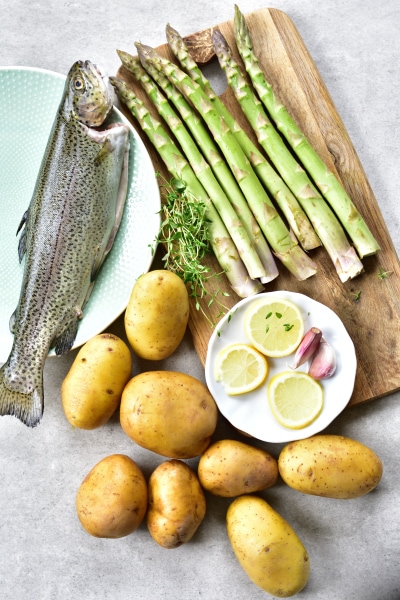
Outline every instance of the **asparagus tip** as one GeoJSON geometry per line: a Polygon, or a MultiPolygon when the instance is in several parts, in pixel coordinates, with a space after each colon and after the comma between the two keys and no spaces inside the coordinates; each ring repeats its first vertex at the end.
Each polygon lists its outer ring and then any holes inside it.
{"type": "Polygon", "coordinates": [[[132,55],[125,51],[118,49],[116,51],[122,63],[125,67],[129,68],[129,64],[131,64],[136,59],[132,55]]]}
{"type": "MultiPolygon", "coordinates": [[[[114,88],[119,98],[122,99],[126,98],[128,94],[128,89],[126,83],[121,79],[117,77],[113,76],[109,76],[109,80],[111,84],[114,88]]],[[[134,94],[132,90],[130,93],[133,98],[134,94]]]]}
{"type": "Polygon", "coordinates": [[[157,52],[151,47],[147,45],[143,44],[139,42],[135,42],[135,46],[137,49],[138,55],[143,65],[143,60],[147,61],[147,60],[151,61],[151,60],[156,58],[157,56],[157,52]]]}
{"type": "Polygon", "coordinates": [[[166,27],[166,36],[168,44],[172,44],[181,45],[183,44],[183,40],[181,36],[177,30],[175,29],[168,23],[166,27]]]}

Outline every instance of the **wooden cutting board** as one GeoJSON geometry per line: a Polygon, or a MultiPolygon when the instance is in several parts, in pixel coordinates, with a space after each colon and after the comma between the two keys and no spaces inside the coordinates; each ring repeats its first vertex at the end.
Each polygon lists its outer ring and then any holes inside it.
{"type": "MultiPolygon", "coordinates": [[[[252,34],[253,44],[261,66],[276,92],[325,161],[337,174],[373,232],[381,248],[378,255],[363,259],[364,273],[349,282],[341,283],[327,254],[322,247],[311,253],[318,265],[318,274],[300,283],[280,265],[280,277],[265,286],[265,291],[286,290],[302,293],[328,306],[340,316],[355,345],[358,363],[354,392],[349,405],[361,403],[383,396],[400,388],[400,264],[378,205],[355,150],[321,77],[294,24],[286,14],[276,9],[263,9],[245,15],[252,34]],[[380,268],[390,274],[382,280],[378,275],[380,268]]],[[[233,22],[230,21],[184,38],[197,62],[218,61],[213,55],[211,40],[212,29],[219,28],[229,43],[236,58],[240,61],[233,38],[233,22]]],[[[208,342],[212,329],[206,317],[192,302],[189,325],[200,360],[205,363],[208,342]]],[[[201,306],[210,321],[217,322],[219,310],[216,301],[207,306],[212,294],[219,289],[230,294],[223,302],[230,309],[239,299],[231,290],[226,279],[209,283],[209,296],[201,306]]],[[[241,124],[256,141],[231,91],[227,89],[220,96],[241,124]]],[[[131,115],[123,108],[124,112],[139,132],[151,155],[156,171],[161,171],[166,178],[170,178],[157,154],[131,115]]],[[[122,66],[117,74],[133,87],[140,98],[146,99],[141,89],[127,70],[122,66]]],[[[163,55],[174,60],[166,44],[156,49],[163,55]]],[[[208,263],[212,270],[219,272],[215,259],[211,256],[208,263]]]]}

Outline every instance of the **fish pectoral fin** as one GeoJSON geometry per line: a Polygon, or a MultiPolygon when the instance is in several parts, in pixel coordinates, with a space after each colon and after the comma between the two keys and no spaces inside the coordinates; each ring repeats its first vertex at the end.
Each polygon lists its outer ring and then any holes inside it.
{"type": "Polygon", "coordinates": [[[79,322],[78,317],[68,324],[68,325],[54,340],[52,345],[54,348],[56,355],[59,356],[66,353],[71,349],[76,338],[79,322]]]}
{"type": "Polygon", "coordinates": [[[106,138],[99,151],[95,158],[95,165],[100,165],[113,151],[114,147],[109,137],[106,137],[106,138]]]}

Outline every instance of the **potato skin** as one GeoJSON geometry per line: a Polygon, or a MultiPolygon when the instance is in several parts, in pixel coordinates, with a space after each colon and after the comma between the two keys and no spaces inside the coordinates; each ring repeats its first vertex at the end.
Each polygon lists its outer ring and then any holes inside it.
{"type": "Polygon", "coordinates": [[[149,491],[149,506],[146,519],[149,532],[155,541],[161,546],[167,549],[174,549],[189,541],[197,530],[204,518],[206,511],[206,500],[196,473],[185,463],[179,460],[172,459],[159,465],[150,476],[148,487],[149,491]]]}
{"type": "Polygon", "coordinates": [[[126,536],[136,530],[144,519],[148,502],[148,492],[147,483],[139,466],[128,456],[121,454],[114,454],[104,458],[96,464],[86,476],[79,487],[76,497],[76,508],[78,517],[84,529],[92,536],[102,538],[118,538],[126,536]]]}
{"type": "Polygon", "coordinates": [[[367,494],[377,486],[382,476],[383,468],[381,460],[371,449],[356,440],[336,435],[326,435],[322,434],[313,436],[307,439],[296,441],[285,446],[280,453],[278,460],[279,471],[282,478],[288,485],[296,490],[306,494],[339,499],[353,499],[367,494]]]}
{"type": "Polygon", "coordinates": [[[198,474],[202,487],[214,495],[225,497],[233,497],[258,491],[271,487],[276,483],[278,476],[278,465],[276,459],[264,450],[236,440],[225,439],[214,443],[200,457],[198,468],[198,474]]]}
{"type": "Polygon", "coordinates": [[[245,495],[235,499],[229,507],[227,513],[227,529],[230,542],[237,559],[248,576],[255,584],[268,593],[277,597],[288,597],[296,594],[305,587],[309,577],[310,563],[308,554],[300,539],[289,524],[263,499],[255,496],[245,495]]]}
{"type": "Polygon", "coordinates": [[[92,338],[82,346],[61,386],[61,395],[62,405],[67,419],[75,427],[88,430],[99,428],[108,421],[119,405],[123,389],[131,376],[132,366],[132,359],[130,350],[123,340],[110,333],[102,333],[92,338]]]}
{"type": "Polygon", "coordinates": [[[125,328],[128,340],[135,354],[141,358],[149,360],[161,360],[167,358],[177,349],[185,334],[189,316],[189,301],[187,289],[181,278],[173,272],[166,270],[154,270],[142,275],[136,282],[132,290],[125,314],[125,328]]]}
{"type": "Polygon", "coordinates": [[[214,432],[217,424],[218,412],[215,402],[204,383],[189,375],[172,371],[147,371],[134,376],[125,387],[122,395],[120,409],[120,422],[125,433],[138,445],[168,458],[192,458],[202,453],[210,445],[210,437],[214,432]]]}

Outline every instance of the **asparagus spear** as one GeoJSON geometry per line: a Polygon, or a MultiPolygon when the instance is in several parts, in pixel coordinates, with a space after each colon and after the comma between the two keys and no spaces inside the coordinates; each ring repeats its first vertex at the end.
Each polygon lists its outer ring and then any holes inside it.
{"type": "Polygon", "coordinates": [[[271,85],[267,80],[259,65],[258,60],[254,52],[250,32],[245,19],[239,8],[235,4],[234,33],[238,49],[255,89],[277,127],[283,135],[303,165],[309,172],[320,191],[336,213],[355,246],[361,258],[368,255],[375,254],[380,249],[378,244],[361,215],[337,178],[320,157],[302,131],[297,125],[285,107],[277,98],[271,85]]]}
{"type": "MultiPolygon", "coordinates": [[[[211,189],[204,180],[204,186],[212,198],[215,191],[217,199],[222,197],[223,203],[231,201],[232,209],[228,218],[234,223],[237,214],[240,220],[237,229],[229,224],[220,213],[238,249],[242,246],[242,241],[236,242],[235,237],[243,228],[261,263],[257,268],[263,270],[258,273],[251,269],[252,259],[248,265],[243,255],[242,259],[248,268],[252,278],[260,277],[262,283],[268,283],[277,277],[279,273],[273,256],[260,228],[231,172],[203,123],[195,113],[191,106],[169,80],[150,65],[145,64],[145,70],[137,57],[118,50],[118,54],[122,63],[135,77],[141,84],[152,100],[164,114],[164,118],[171,121],[175,126],[175,130],[182,131],[183,140],[178,139],[179,134],[175,131],[176,136],[181,145],[187,141],[188,148],[184,152],[191,163],[188,152],[193,151],[193,144],[181,123],[178,124],[177,117],[169,108],[164,96],[160,95],[154,81],[158,83],[165,94],[178,110],[199,146],[203,151],[226,196],[225,200],[221,191],[206,168],[202,174],[196,171],[199,178],[202,176],[210,181],[211,189]],[[236,212],[234,216],[232,210],[236,212]]],[[[202,162],[201,153],[197,152],[193,159],[199,166],[202,162]]]]}
{"type": "Polygon", "coordinates": [[[232,288],[239,297],[247,297],[262,291],[263,287],[259,281],[249,278],[248,273],[227,230],[204,189],[186,159],[158,120],[152,116],[145,105],[123,81],[111,76],[110,81],[114,87],[118,97],[127,107],[135,117],[164,162],[168,170],[173,177],[184,182],[193,196],[207,206],[206,217],[208,222],[210,243],[213,251],[232,288]]]}
{"type": "Polygon", "coordinates": [[[310,250],[322,245],[299,203],[279,174],[274,170],[247,134],[233,117],[225,105],[214,92],[209,82],[191,56],[183,39],[175,29],[167,24],[166,33],[169,47],[184,69],[190,76],[205,92],[218,112],[224,119],[234,134],[237,140],[257,175],[271,196],[277,203],[298,240],[305,250],[310,250]]]}
{"type": "Polygon", "coordinates": [[[343,282],[356,276],[363,270],[363,266],[353,247],[349,243],[344,231],[335,215],[323,198],[313,185],[306,172],[299,164],[285,144],[279,133],[268,119],[261,103],[250,87],[239,65],[234,58],[230,48],[220,31],[215,30],[212,37],[215,50],[222,68],[226,74],[228,82],[249,122],[256,133],[259,142],[266,152],[278,171],[296,196],[305,211],[333,262],[340,278],[343,282]]]}
{"type": "Polygon", "coordinates": [[[174,64],[158,55],[152,48],[137,43],[139,58],[143,56],[158,69],[163,71],[174,85],[190,100],[202,116],[210,129],[215,140],[224,155],[269,243],[276,255],[295,277],[302,280],[312,275],[317,271],[314,263],[304,252],[286,226],[272,203],[231,131],[224,120],[215,110],[209,99],[202,89],[185,73],[174,64]]]}
{"type": "MultiPolygon", "coordinates": [[[[171,131],[174,135],[193,170],[213,203],[231,236],[240,256],[248,271],[251,278],[256,279],[267,275],[243,225],[214,175],[211,168],[194,142],[193,139],[181,120],[160,90],[144,69],[138,63],[135,74],[161,117],[165,120],[171,131]]],[[[279,275],[276,269],[275,276],[279,275]]]]}

